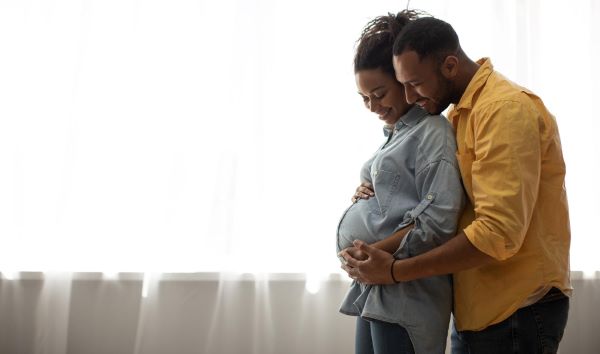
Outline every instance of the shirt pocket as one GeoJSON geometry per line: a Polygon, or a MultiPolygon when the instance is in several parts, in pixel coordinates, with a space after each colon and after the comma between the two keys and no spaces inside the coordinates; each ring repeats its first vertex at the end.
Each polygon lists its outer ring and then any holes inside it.
{"type": "Polygon", "coordinates": [[[462,180],[463,185],[471,201],[473,200],[472,187],[472,167],[474,159],[472,154],[467,151],[462,153],[458,152],[456,154],[457,162],[458,162],[462,180]]]}
{"type": "Polygon", "coordinates": [[[370,211],[375,214],[380,215],[385,215],[392,201],[395,192],[397,191],[400,179],[400,175],[399,174],[381,169],[372,171],[372,177],[375,195],[375,198],[370,198],[370,211]]]}

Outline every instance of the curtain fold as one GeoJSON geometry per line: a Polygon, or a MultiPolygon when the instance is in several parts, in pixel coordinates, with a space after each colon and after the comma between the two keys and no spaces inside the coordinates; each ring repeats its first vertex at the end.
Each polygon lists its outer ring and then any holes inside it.
{"type": "MultiPolygon", "coordinates": [[[[145,298],[141,296],[144,278],[143,274],[122,274],[110,279],[91,273],[76,273],[69,275],[23,274],[17,279],[0,281],[0,352],[8,354],[105,354],[144,354],[185,353],[194,354],[245,353],[268,354],[290,353],[294,354],[315,353],[331,354],[353,352],[354,318],[337,313],[339,304],[348,288],[348,281],[336,276],[323,278],[318,293],[309,293],[306,288],[307,277],[300,274],[265,274],[255,275],[211,274],[171,274],[152,277],[153,284],[145,298]]],[[[600,296],[600,272],[584,278],[579,271],[572,274],[574,290],[567,328],[560,349],[561,353],[595,353],[600,345],[600,340],[594,331],[600,324],[600,313],[593,311],[600,296]]]]}

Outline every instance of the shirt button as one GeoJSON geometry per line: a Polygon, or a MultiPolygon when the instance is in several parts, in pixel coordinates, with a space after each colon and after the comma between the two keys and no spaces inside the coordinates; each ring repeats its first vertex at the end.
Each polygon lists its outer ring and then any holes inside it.
{"type": "Polygon", "coordinates": [[[373,174],[375,176],[379,175],[378,174],[378,171],[374,171],[373,174]]]}
{"type": "Polygon", "coordinates": [[[430,194],[428,194],[426,198],[429,200],[432,200],[433,198],[434,197],[430,194]]]}

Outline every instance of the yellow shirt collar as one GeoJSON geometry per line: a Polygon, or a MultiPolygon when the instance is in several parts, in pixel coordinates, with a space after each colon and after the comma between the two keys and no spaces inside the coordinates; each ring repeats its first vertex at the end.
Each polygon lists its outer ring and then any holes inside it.
{"type": "Polygon", "coordinates": [[[471,80],[468,85],[460,100],[456,105],[454,109],[459,110],[464,108],[467,109],[471,109],[473,104],[473,100],[475,95],[485,84],[488,78],[493,71],[493,66],[489,58],[483,58],[476,61],[480,66],[476,73],[471,80]]]}

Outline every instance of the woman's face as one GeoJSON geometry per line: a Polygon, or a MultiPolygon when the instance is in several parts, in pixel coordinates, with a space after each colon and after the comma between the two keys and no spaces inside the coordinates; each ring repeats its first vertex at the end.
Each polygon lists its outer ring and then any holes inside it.
{"type": "Polygon", "coordinates": [[[365,105],[370,111],[376,113],[380,119],[388,125],[392,125],[396,123],[400,117],[406,113],[411,107],[406,100],[403,85],[396,80],[393,75],[388,74],[380,69],[359,70],[355,75],[356,82],[359,94],[362,98],[365,105]]]}

